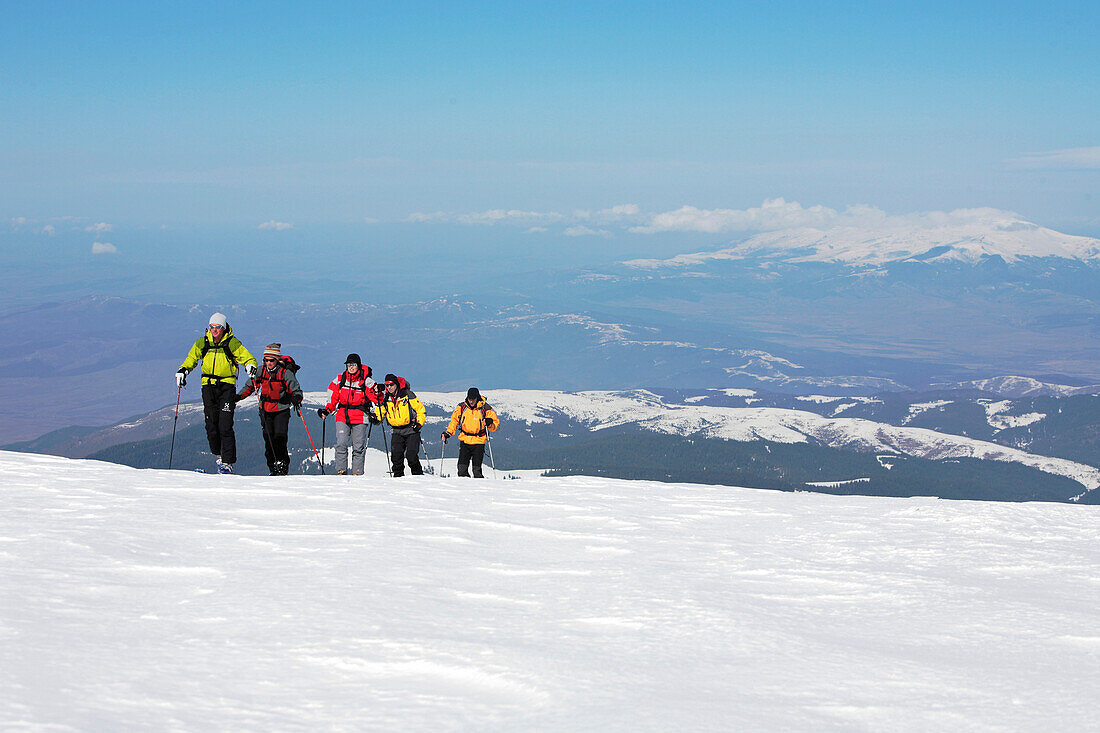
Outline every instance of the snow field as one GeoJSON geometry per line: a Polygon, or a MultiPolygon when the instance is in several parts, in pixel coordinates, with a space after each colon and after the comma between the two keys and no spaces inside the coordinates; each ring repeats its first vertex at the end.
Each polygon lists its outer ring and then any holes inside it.
{"type": "Polygon", "coordinates": [[[511,480],[299,476],[264,478],[131,469],[111,464],[0,452],[0,727],[68,729],[399,730],[1083,730],[1096,728],[1100,660],[1100,554],[1095,507],[1052,504],[1012,504],[837,496],[576,477],[511,480]]]}

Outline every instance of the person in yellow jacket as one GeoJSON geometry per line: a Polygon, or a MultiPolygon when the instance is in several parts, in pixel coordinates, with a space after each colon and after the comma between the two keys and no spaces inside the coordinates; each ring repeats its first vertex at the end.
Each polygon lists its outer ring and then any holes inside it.
{"type": "Polygon", "coordinates": [[[468,391],[466,399],[454,409],[447,430],[441,436],[445,444],[458,430],[460,443],[458,462],[458,476],[469,477],[469,468],[472,460],[473,478],[483,478],[482,468],[484,455],[489,432],[495,432],[499,426],[499,419],[496,413],[485,401],[476,387],[471,387],[468,391]]]}
{"type": "Polygon", "coordinates": [[[219,312],[210,317],[208,330],[195,342],[175,375],[179,389],[186,385],[186,378],[190,371],[201,364],[201,383],[206,432],[210,449],[215,456],[219,473],[233,473],[233,465],[236,461],[236,449],[233,422],[236,399],[236,378],[239,367],[244,367],[250,377],[255,377],[258,363],[234,334],[227,322],[226,316],[219,312]]]}
{"type": "Polygon", "coordinates": [[[411,475],[423,475],[423,469],[419,459],[421,440],[420,431],[426,420],[426,411],[424,405],[410,388],[406,380],[391,373],[386,375],[382,402],[374,407],[375,420],[385,419],[391,427],[391,441],[390,452],[394,478],[404,476],[404,463],[407,459],[411,475]]]}

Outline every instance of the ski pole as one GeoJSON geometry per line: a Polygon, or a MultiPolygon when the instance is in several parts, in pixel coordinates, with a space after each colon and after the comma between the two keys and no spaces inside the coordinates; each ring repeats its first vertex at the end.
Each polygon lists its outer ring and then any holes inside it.
{"type": "Polygon", "coordinates": [[[314,444],[309,430],[303,415],[299,407],[295,404],[294,409],[302,420],[304,428],[313,450],[323,473],[323,464],[321,456],[318,452],[314,444]]]}
{"type": "Polygon", "coordinates": [[[274,464],[276,457],[273,443],[268,433],[265,419],[262,396],[262,383],[257,386],[255,377],[252,382],[257,395],[258,416],[261,426],[261,430],[264,438],[266,450],[266,455],[270,455],[271,459],[270,463],[274,464]]]}
{"type": "Polygon", "coordinates": [[[445,450],[446,444],[446,439],[441,442],[441,458],[439,476],[441,478],[443,477],[444,457],[445,450]]]}
{"type": "Polygon", "coordinates": [[[493,458],[492,450],[491,445],[491,439],[487,430],[486,433],[486,443],[489,452],[491,464],[493,471],[495,480],[497,477],[497,472],[495,466],[495,462],[493,458]]]}
{"type": "Polygon", "coordinates": [[[325,475],[324,468],[323,459],[323,455],[325,447],[326,438],[325,437],[325,433],[327,422],[326,418],[322,418],[322,448],[321,457],[319,460],[322,475],[325,475]]]}
{"type": "Polygon", "coordinates": [[[431,473],[430,468],[430,459],[427,453],[425,442],[421,436],[420,445],[420,451],[424,458],[425,463],[424,464],[428,471],[428,473],[431,473]]]}
{"type": "Polygon", "coordinates": [[[175,407],[175,412],[173,421],[173,425],[168,468],[171,471],[174,452],[174,442],[176,431],[176,427],[178,419],[178,411],[181,393],[182,391],[182,385],[178,385],[177,400],[175,407]]]}
{"type": "Polygon", "coordinates": [[[386,435],[385,422],[380,423],[383,432],[384,452],[387,456],[387,472],[391,478],[393,477],[392,454],[392,449],[390,446],[390,442],[386,435]]]}
{"type": "MultiPolygon", "coordinates": [[[[373,415],[369,415],[365,412],[364,414],[367,421],[368,427],[368,436],[367,434],[364,450],[364,462],[366,459],[366,451],[369,450],[370,444],[370,438],[372,433],[373,425],[372,419],[373,415]]],[[[365,475],[365,469],[363,475],[365,475]]]]}

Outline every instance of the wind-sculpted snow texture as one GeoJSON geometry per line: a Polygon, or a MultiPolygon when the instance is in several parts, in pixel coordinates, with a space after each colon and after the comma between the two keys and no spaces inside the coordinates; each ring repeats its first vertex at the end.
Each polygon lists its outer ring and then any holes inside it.
{"type": "MultiPolygon", "coordinates": [[[[857,418],[829,418],[810,412],[776,408],[736,408],[667,403],[658,395],[642,390],[619,392],[586,392],[574,393],[528,390],[495,390],[486,394],[503,418],[532,423],[551,420],[553,415],[567,415],[594,431],[634,422],[645,430],[676,435],[702,435],[709,438],[737,441],[765,440],[784,443],[814,442],[826,446],[865,452],[890,452],[935,460],[969,458],[1017,463],[1078,481],[1089,491],[1100,487],[1100,469],[1067,460],[1038,455],[992,443],[921,428],[895,426],[857,418]]],[[[440,407],[457,404],[464,395],[457,393],[422,393],[424,404],[440,407]]]]}
{"type": "Polygon", "coordinates": [[[63,730],[885,730],[1095,730],[1100,666],[1100,561],[1096,508],[1047,504],[1001,504],[768,492],[737,488],[580,478],[495,481],[317,477],[257,478],[139,470],[89,461],[0,452],[0,728],[63,730]]]}

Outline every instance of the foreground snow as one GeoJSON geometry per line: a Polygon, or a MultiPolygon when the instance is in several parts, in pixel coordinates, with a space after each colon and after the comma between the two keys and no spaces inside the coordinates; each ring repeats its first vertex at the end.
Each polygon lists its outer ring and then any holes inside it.
{"type": "Polygon", "coordinates": [[[1100,657],[1100,532],[1095,507],[850,497],[585,478],[492,481],[323,477],[253,478],[139,470],[94,462],[0,452],[0,728],[113,729],[639,730],[703,729],[1096,730],[1100,657]]]}

